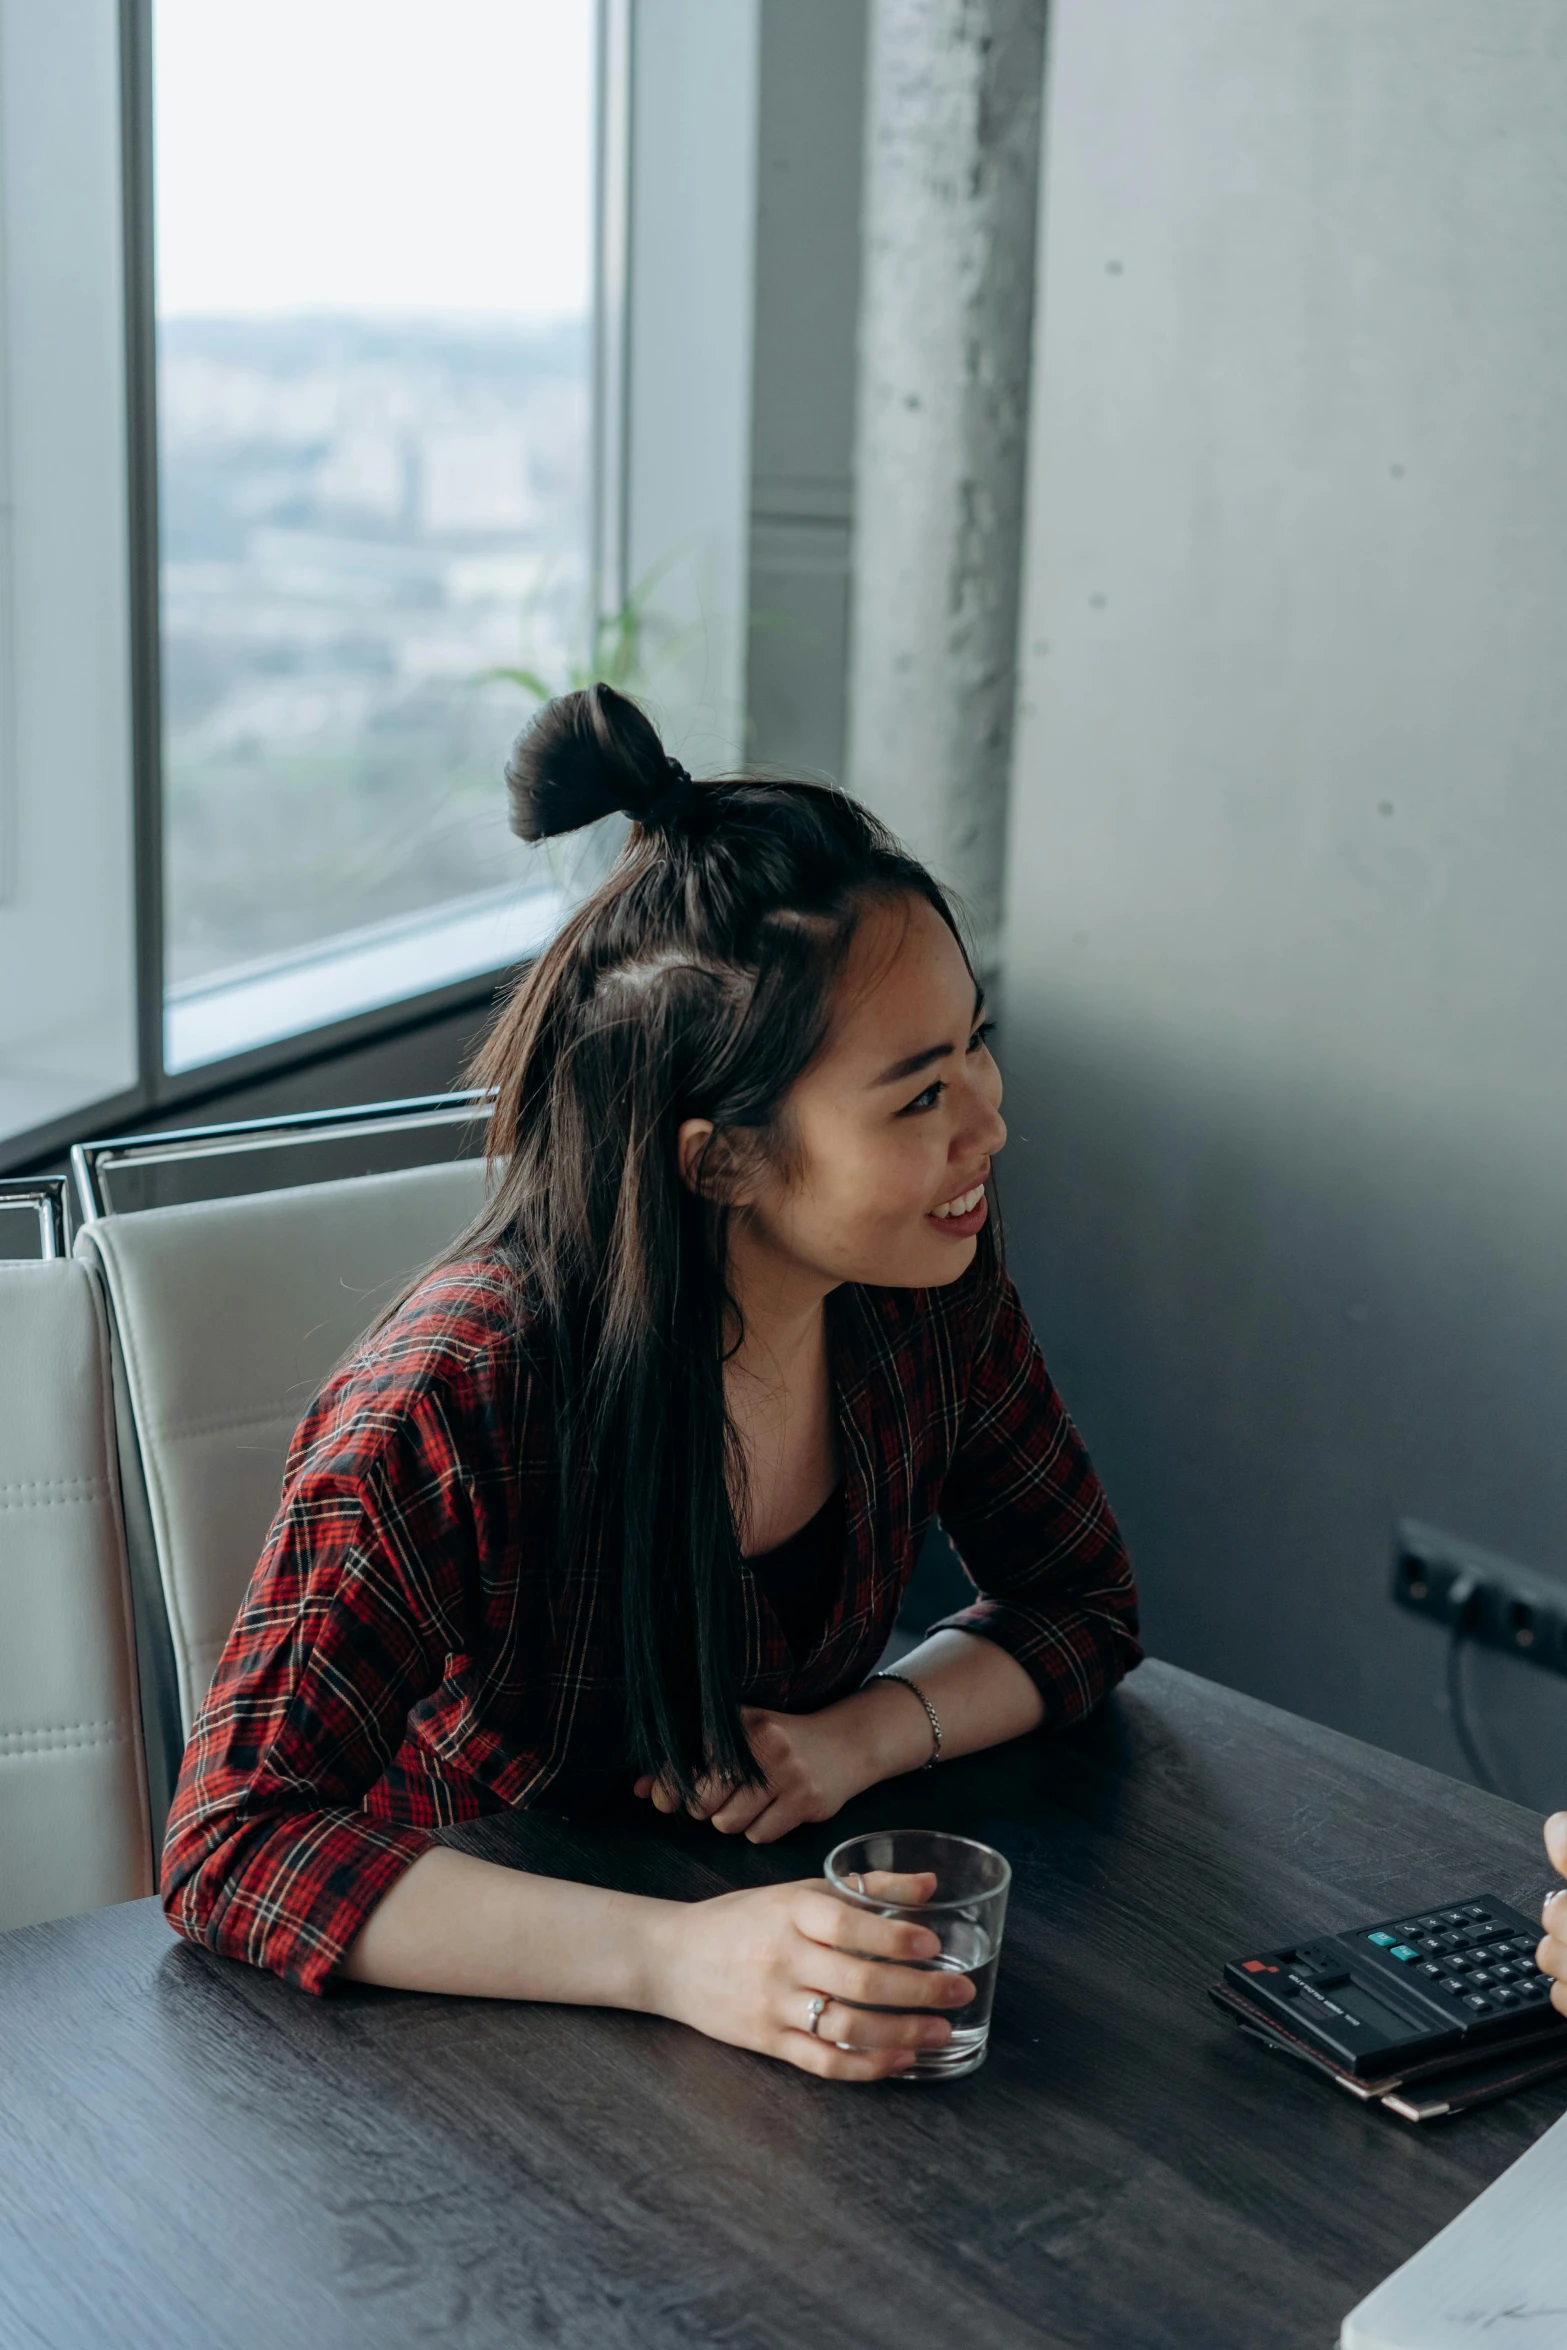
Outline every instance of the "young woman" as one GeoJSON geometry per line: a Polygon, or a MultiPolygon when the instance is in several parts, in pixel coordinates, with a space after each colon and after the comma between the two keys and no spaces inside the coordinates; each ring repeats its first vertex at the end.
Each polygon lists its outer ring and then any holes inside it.
{"type": "Polygon", "coordinates": [[[817,784],[690,780],[635,706],[602,685],[548,705],[516,747],[509,771],[515,829],[538,840],[622,808],[635,825],[615,870],[519,982],[476,1071],[495,1091],[491,1205],[325,1387],[295,1439],[278,1517],[191,1741],[168,1828],[162,1892],[179,1932],[317,1993],[339,1977],[430,1991],[644,2008],[838,2079],[881,2078],[947,2038],[966,1980],[908,1967],[935,1943],[910,1924],[856,1921],[861,1958],[837,1951],[843,1913],[814,1880],[685,1904],[630,1897],[498,1867],[438,1844],[433,1830],[502,1806],[581,1806],[621,1788],[760,1843],[821,1820],[879,1780],[1085,1714],[1139,1657],[1131,1571],[1103,1493],[1048,1378],[987,1226],[991,1165],[1006,1136],[978,989],[940,889],[855,802],[817,784]],[[924,1533],[939,1514],[980,1593],[903,1662],[898,1680],[874,1678],[924,1533]]]}

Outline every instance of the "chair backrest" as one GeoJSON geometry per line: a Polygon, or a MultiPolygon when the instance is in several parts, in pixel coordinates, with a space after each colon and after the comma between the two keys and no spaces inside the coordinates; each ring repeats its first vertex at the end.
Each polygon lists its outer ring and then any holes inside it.
{"type": "Polygon", "coordinates": [[[75,1252],[100,1268],[110,1301],[116,1347],[122,1458],[139,1619],[151,1641],[157,1596],[166,1625],[160,1675],[160,1752],[148,1727],[155,1816],[165,1807],[181,1751],[241,1602],[277,1504],[289,1441],[322,1380],[400,1287],[455,1238],[483,1202],[484,1164],[473,1159],[97,1219],[78,1232],[75,1252]]]}
{"type": "Polygon", "coordinates": [[[100,1292],[85,1266],[65,1261],[0,1263],[0,1931],[145,1895],[154,1888],[126,1553],[116,1470],[108,1335],[100,1292]]]}

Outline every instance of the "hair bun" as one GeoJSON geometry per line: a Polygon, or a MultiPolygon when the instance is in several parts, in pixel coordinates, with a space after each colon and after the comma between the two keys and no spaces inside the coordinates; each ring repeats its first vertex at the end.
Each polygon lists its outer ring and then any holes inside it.
{"type": "Polygon", "coordinates": [[[515,740],[505,769],[513,830],[525,840],[535,841],[569,833],[617,810],[646,825],[673,830],[689,801],[693,781],[678,761],[666,755],[655,728],[637,704],[602,681],[546,702],[515,740]]]}

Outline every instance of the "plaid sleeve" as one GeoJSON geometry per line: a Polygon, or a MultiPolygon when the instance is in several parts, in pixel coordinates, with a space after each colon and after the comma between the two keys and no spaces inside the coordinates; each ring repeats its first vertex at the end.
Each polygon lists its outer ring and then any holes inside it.
{"type": "Polygon", "coordinates": [[[950,1627],[991,1639],[1008,1650],[1037,1683],[1045,1703],[1047,1722],[1059,1726],[1081,1719],[1140,1658],[1136,1593],[1128,1554],[1093,1466],[1053,1385],[1015,1291],[1008,1281],[992,1329],[973,1364],[955,1451],[942,1489],[938,1513],[980,1595],[974,1603],[929,1629],[950,1627]]]}
{"type": "Polygon", "coordinates": [[[378,1816],[364,1802],[403,1741],[410,1709],[439,1686],[454,1641],[449,1609],[461,1552],[460,1473],[425,1457],[419,1476],[347,1476],[328,1459],[296,1468],[187,1749],[168,1825],[161,1876],[165,1912],[177,1932],[218,1952],[269,1969],[303,1990],[319,1994],[379,1899],[433,1840],[422,1824],[378,1816]]]}

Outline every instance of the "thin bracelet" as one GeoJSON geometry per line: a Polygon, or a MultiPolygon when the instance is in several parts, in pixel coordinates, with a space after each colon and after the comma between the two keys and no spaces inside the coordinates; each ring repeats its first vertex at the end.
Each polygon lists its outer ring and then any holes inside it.
{"type": "Polygon", "coordinates": [[[933,1748],[930,1756],[922,1768],[927,1770],[935,1767],[941,1753],[943,1740],[941,1725],[937,1712],[923,1689],[910,1676],[893,1670],[879,1670],[870,1677],[872,1681],[896,1681],[906,1687],[918,1698],[928,1718],[933,1738],[933,1748]]]}

